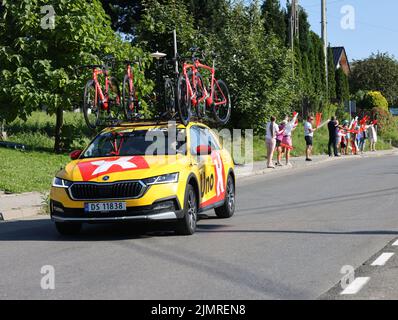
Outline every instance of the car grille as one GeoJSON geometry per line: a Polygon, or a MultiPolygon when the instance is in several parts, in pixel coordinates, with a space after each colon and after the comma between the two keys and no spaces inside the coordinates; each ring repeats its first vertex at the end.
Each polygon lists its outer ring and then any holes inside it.
{"type": "Polygon", "coordinates": [[[137,181],[132,181],[130,182],[106,183],[74,183],[70,188],[70,193],[72,198],[78,200],[98,200],[113,199],[136,198],[142,195],[144,190],[144,186],[141,182],[137,181]]]}

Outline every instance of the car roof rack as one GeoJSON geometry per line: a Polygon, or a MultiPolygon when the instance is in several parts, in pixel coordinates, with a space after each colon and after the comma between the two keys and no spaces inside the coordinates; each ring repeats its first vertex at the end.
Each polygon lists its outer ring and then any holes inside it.
{"type": "MultiPolygon", "coordinates": [[[[103,128],[107,128],[124,127],[136,127],[148,125],[162,125],[162,126],[166,125],[171,121],[175,121],[177,125],[183,125],[183,124],[179,118],[161,115],[160,116],[151,118],[138,118],[126,121],[124,120],[116,120],[116,119],[112,121],[103,128]]],[[[202,120],[204,119],[199,119],[195,117],[191,117],[191,122],[197,122],[201,123],[205,124],[209,124],[202,120]]]]}
{"type": "Polygon", "coordinates": [[[139,118],[127,121],[120,120],[116,120],[111,123],[105,127],[127,127],[142,126],[147,124],[150,125],[164,125],[168,123],[170,121],[174,121],[178,124],[182,124],[182,123],[179,119],[160,117],[157,117],[153,118],[139,118]]]}

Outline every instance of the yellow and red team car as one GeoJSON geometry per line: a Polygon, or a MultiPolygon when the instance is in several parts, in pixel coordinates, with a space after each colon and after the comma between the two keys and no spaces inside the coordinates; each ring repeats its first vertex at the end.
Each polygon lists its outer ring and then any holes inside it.
{"type": "Polygon", "coordinates": [[[62,170],[57,173],[53,181],[50,196],[51,217],[60,233],[65,235],[78,233],[83,223],[130,221],[172,221],[177,233],[187,235],[195,233],[198,213],[214,208],[218,218],[228,218],[233,215],[235,208],[235,178],[233,161],[228,151],[223,149],[215,133],[204,124],[192,122],[185,126],[173,123],[128,123],[104,130],[95,137],[85,150],[71,152],[72,161],[62,170]]]}

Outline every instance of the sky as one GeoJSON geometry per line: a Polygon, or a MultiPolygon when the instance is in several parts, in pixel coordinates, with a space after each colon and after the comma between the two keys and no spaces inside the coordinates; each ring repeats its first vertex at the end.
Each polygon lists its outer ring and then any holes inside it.
{"type": "MultiPolygon", "coordinates": [[[[345,46],[349,60],[357,59],[364,59],[373,53],[382,52],[387,52],[398,58],[398,0],[327,0],[328,40],[331,46],[345,46]],[[342,8],[346,10],[345,13],[341,13],[342,8]],[[342,19],[344,23],[342,28],[341,23],[342,19]]],[[[300,5],[305,9],[308,14],[312,30],[321,35],[321,0],[298,0],[300,5]]],[[[281,0],[281,4],[285,6],[287,0],[281,0]]]]}

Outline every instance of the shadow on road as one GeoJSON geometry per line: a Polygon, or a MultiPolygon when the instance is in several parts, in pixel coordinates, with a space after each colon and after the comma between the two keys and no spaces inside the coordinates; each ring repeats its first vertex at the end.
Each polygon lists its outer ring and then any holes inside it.
{"type": "Polygon", "coordinates": [[[271,233],[276,233],[285,234],[283,233],[292,234],[318,234],[323,235],[321,234],[328,235],[394,235],[392,236],[398,235],[398,231],[390,230],[370,230],[348,231],[328,231],[306,230],[260,230],[256,229],[250,230],[230,229],[226,229],[221,227],[217,225],[199,225],[197,232],[202,233],[268,233],[273,234],[271,233]]]}
{"type": "Polygon", "coordinates": [[[149,238],[154,236],[158,237],[165,236],[174,235],[171,226],[166,224],[163,225],[159,224],[132,223],[114,224],[98,224],[94,225],[84,224],[82,231],[78,236],[61,236],[56,230],[52,222],[48,219],[36,219],[34,220],[25,220],[4,222],[0,223],[0,241],[113,241],[131,239],[138,239],[149,238]]]}

